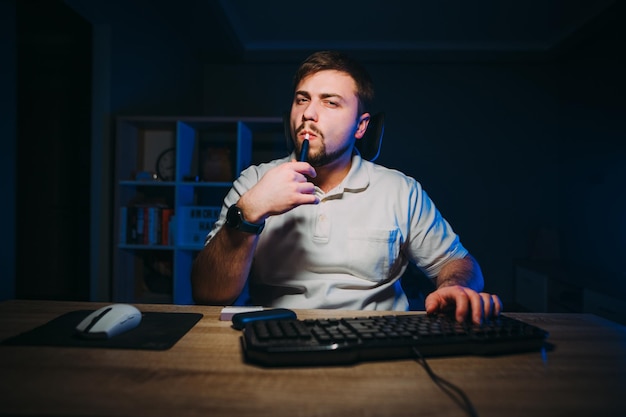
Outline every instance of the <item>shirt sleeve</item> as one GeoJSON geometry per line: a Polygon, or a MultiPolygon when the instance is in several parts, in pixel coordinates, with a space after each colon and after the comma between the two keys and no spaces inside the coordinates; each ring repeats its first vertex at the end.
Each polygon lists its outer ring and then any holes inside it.
{"type": "Polygon", "coordinates": [[[452,260],[465,257],[468,253],[461,243],[459,238],[450,225],[443,217],[433,202],[416,180],[414,190],[410,197],[410,230],[406,253],[407,257],[420,268],[431,279],[436,278],[445,264],[452,260]]]}

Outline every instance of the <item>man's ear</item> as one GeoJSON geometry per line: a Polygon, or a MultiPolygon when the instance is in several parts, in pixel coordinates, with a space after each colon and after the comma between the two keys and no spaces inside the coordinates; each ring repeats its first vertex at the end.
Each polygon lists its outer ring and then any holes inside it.
{"type": "Polygon", "coordinates": [[[364,113],[360,116],[359,120],[355,134],[355,139],[360,139],[364,136],[370,121],[370,114],[368,113],[364,113]]]}

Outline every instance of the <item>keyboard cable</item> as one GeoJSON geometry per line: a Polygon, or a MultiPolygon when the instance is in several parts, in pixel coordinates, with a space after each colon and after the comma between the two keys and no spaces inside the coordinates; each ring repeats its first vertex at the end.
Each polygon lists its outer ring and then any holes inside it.
{"type": "Polygon", "coordinates": [[[430,367],[421,353],[416,347],[411,348],[416,355],[415,360],[424,368],[434,383],[444,392],[471,417],[478,417],[478,415],[470,400],[464,392],[460,388],[436,374],[430,367]]]}

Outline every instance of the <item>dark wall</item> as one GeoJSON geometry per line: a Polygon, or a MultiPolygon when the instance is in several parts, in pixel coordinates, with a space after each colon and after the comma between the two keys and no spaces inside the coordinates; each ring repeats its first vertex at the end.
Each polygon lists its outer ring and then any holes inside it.
{"type": "MultiPolygon", "coordinates": [[[[382,153],[378,163],[402,170],[420,181],[471,252],[479,259],[487,279],[487,288],[510,300],[512,294],[514,259],[526,256],[530,237],[538,225],[557,225],[557,187],[558,102],[554,77],[554,66],[549,64],[482,64],[460,63],[436,64],[403,64],[367,63],[377,88],[376,110],[385,110],[387,117],[382,153]]],[[[278,65],[261,64],[254,66],[206,66],[205,113],[229,115],[240,114],[278,115],[291,104],[291,79],[296,65],[278,65]]]]}
{"type": "Polygon", "coordinates": [[[113,190],[115,143],[115,115],[201,115],[202,95],[202,66],[196,44],[185,33],[191,23],[180,16],[188,16],[189,11],[186,7],[166,1],[139,0],[119,1],[65,0],[66,4],[92,24],[94,32],[93,70],[93,118],[92,136],[93,146],[92,159],[95,170],[92,179],[91,229],[93,233],[91,248],[91,287],[90,296],[92,300],[105,301],[111,297],[112,258],[113,214],[113,190]]]}
{"type": "Polygon", "coordinates": [[[202,106],[202,67],[197,52],[168,25],[168,14],[150,7],[144,2],[106,2],[47,0],[2,1],[2,45],[3,61],[1,77],[4,86],[1,105],[8,107],[0,129],[8,144],[3,153],[3,170],[7,170],[6,196],[9,202],[4,211],[7,215],[6,235],[8,248],[3,251],[2,265],[5,272],[0,297],[72,299],[88,299],[90,295],[90,264],[93,255],[89,233],[94,223],[107,223],[100,238],[106,248],[113,224],[105,217],[92,217],[91,200],[102,204],[99,213],[108,213],[111,199],[111,160],[102,161],[95,175],[103,180],[94,188],[90,185],[92,158],[105,158],[112,154],[113,142],[110,125],[94,136],[91,127],[92,117],[112,123],[112,116],[120,114],[200,115],[202,106]],[[92,80],[91,60],[109,65],[106,72],[100,71],[101,79],[92,80]],[[98,48],[92,51],[92,30],[99,28],[98,48]],[[97,137],[100,155],[91,155],[91,142],[97,137]],[[99,96],[91,96],[92,81],[98,86],[99,96]],[[92,106],[104,113],[92,116],[92,106]],[[92,199],[94,192],[103,198],[92,199]]]}
{"type": "MultiPolygon", "coordinates": [[[[566,46],[544,62],[495,62],[403,63],[366,62],[377,86],[376,108],[387,113],[385,137],[379,163],[403,171],[419,180],[461,237],[462,241],[481,263],[489,291],[497,292],[506,302],[514,298],[514,266],[519,259],[550,258],[569,270],[596,271],[593,280],[604,281],[624,294],[622,258],[626,247],[626,210],[623,193],[626,167],[624,149],[624,48],[616,39],[621,39],[619,17],[625,15],[620,7],[613,22],[603,19],[594,28],[569,41],[566,46]],[[555,240],[543,241],[541,236],[554,236],[555,240]]],[[[206,65],[204,114],[278,116],[291,104],[291,78],[296,66],[291,64],[206,65]]],[[[590,278],[571,275],[576,282],[588,282],[590,278]]]]}
{"type": "Polygon", "coordinates": [[[626,272],[623,261],[626,251],[626,116],[626,49],[622,40],[626,35],[626,28],[623,23],[626,15],[626,4],[620,1],[611,12],[590,29],[586,36],[562,56],[558,82],[560,105],[559,127],[561,134],[559,192],[561,251],[563,262],[570,266],[570,274],[580,281],[609,294],[626,298],[626,272]]]}
{"type": "Polygon", "coordinates": [[[17,5],[17,192],[16,297],[28,299],[60,299],[83,300],[89,296],[89,246],[84,243],[89,241],[90,156],[91,82],[91,26],[59,1],[19,1],[17,5]]]}
{"type": "MultiPolygon", "coordinates": [[[[617,40],[623,38],[623,6],[615,7],[612,19],[605,19],[591,30],[573,38],[553,59],[542,63],[518,61],[498,62],[396,63],[367,62],[377,85],[377,108],[387,113],[386,133],[380,163],[406,172],[419,180],[483,266],[489,290],[500,293],[506,301],[513,297],[513,265],[517,259],[531,256],[538,231],[557,231],[558,254],[564,264],[600,270],[613,285],[625,281],[621,258],[625,248],[626,224],[623,192],[624,176],[624,49],[617,40]]],[[[291,105],[291,77],[301,56],[289,63],[233,65],[214,54],[205,66],[198,50],[199,42],[184,40],[184,22],[175,26],[167,2],[100,2],[68,0],[64,3],[93,27],[105,27],[94,54],[109,64],[108,80],[96,80],[107,98],[94,107],[108,109],[107,114],[98,115],[110,121],[118,114],[278,116],[291,105]]],[[[2,82],[10,86],[16,80],[10,57],[17,49],[10,35],[2,50],[9,67],[3,65],[2,82]]],[[[100,145],[112,153],[112,135],[104,134],[100,145]]],[[[3,14],[3,30],[11,35],[11,13],[3,14]]],[[[108,196],[102,204],[110,204],[111,184],[105,182],[99,191],[108,196]]],[[[10,87],[2,103],[11,103],[10,87]]],[[[1,129],[10,138],[11,123],[1,129]]],[[[17,2],[3,2],[3,6],[12,9],[17,2]]],[[[11,171],[10,161],[2,167],[11,171]]],[[[224,43],[217,35],[214,43],[224,43]]]]}
{"type": "Polygon", "coordinates": [[[385,72],[384,66],[377,67],[382,82],[379,88],[389,114],[384,154],[380,162],[403,171],[419,180],[460,236],[465,245],[480,261],[488,281],[488,288],[508,296],[513,259],[525,255],[528,237],[536,223],[553,223],[556,201],[548,190],[555,182],[554,158],[556,138],[555,125],[556,104],[551,85],[553,71],[550,65],[504,64],[424,64],[408,65],[385,72]],[[532,202],[543,201],[543,211],[532,202]]]}
{"type": "Polygon", "coordinates": [[[68,5],[93,25],[105,26],[109,29],[110,77],[110,107],[112,115],[195,115],[200,113],[202,106],[202,67],[199,53],[171,23],[170,19],[177,8],[172,2],[154,2],[146,0],[120,1],[109,2],[105,1],[65,0],[68,5]]]}
{"type": "Polygon", "coordinates": [[[16,89],[17,69],[16,71],[17,49],[16,8],[14,2],[2,1],[0,5],[0,53],[2,57],[2,65],[0,65],[0,109],[0,133],[3,137],[3,150],[0,154],[0,187],[4,200],[0,207],[0,228],[3,232],[3,238],[0,247],[0,269],[2,273],[2,279],[0,279],[0,300],[13,298],[15,293],[15,283],[16,265],[15,261],[16,249],[16,230],[15,221],[16,207],[15,203],[16,193],[16,185],[15,180],[17,167],[16,158],[17,154],[16,89]]]}

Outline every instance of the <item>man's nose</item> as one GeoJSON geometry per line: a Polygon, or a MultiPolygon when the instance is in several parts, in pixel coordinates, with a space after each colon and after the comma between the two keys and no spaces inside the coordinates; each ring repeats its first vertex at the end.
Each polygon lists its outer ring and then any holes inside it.
{"type": "Polygon", "coordinates": [[[305,108],[302,116],[303,120],[304,121],[308,120],[317,121],[318,114],[314,103],[310,102],[305,108]]]}

